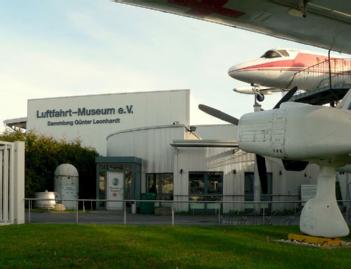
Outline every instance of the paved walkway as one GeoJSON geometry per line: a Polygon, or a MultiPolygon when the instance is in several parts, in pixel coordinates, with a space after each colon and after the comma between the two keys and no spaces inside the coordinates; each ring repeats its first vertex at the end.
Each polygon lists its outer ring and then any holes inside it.
{"type": "MultiPolygon", "coordinates": [[[[237,216],[223,215],[219,216],[214,214],[212,215],[193,215],[175,214],[174,221],[175,224],[186,225],[216,225],[220,224],[225,225],[259,225],[263,224],[282,225],[298,225],[299,221],[299,214],[290,216],[237,216]]],[[[75,222],[86,224],[124,224],[124,219],[123,212],[119,211],[87,211],[85,212],[79,211],[78,216],[76,212],[58,212],[48,211],[38,212],[34,211],[29,214],[27,210],[26,215],[26,222],[29,223],[77,223],[75,222]]],[[[165,225],[172,224],[172,219],[171,215],[167,216],[162,216],[138,214],[126,214],[126,220],[127,224],[135,224],[137,225],[150,224],[154,225],[161,224],[165,225]]]]}

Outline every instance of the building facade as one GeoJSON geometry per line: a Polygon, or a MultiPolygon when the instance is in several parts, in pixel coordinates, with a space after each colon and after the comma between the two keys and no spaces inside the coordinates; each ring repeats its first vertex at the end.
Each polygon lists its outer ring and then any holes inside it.
{"type": "MultiPolygon", "coordinates": [[[[266,158],[268,185],[268,194],[262,194],[254,154],[246,153],[238,149],[236,141],[236,126],[227,124],[190,126],[190,90],[164,91],[49,98],[29,100],[27,120],[20,119],[21,127],[25,123],[27,129],[56,138],[71,140],[80,139],[84,145],[95,148],[100,155],[96,160],[97,171],[96,178],[96,197],[90,198],[120,200],[120,199],[135,200],[142,199],[144,194],[154,194],[154,199],[175,201],[177,211],[202,210],[217,210],[220,204],[215,201],[229,202],[223,205],[223,212],[233,212],[252,209],[254,201],[296,201],[301,199],[302,186],[315,185],[318,167],[310,164],[303,172],[290,172],[285,170],[280,160],[266,158]],[[201,201],[212,201],[212,203],[201,203],[201,201]]],[[[350,199],[350,187],[348,174],[338,174],[341,198],[350,199]]],[[[271,210],[285,210],[292,206],[288,203],[276,203],[271,206],[271,210]]],[[[120,205],[116,203],[109,208],[118,209],[120,205]]],[[[8,120],[12,125],[15,120],[8,120]]]]}

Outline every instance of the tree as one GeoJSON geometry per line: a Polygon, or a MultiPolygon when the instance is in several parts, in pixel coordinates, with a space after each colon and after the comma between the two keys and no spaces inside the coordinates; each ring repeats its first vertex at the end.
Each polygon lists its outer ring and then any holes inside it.
{"type": "Polygon", "coordinates": [[[35,192],[48,190],[53,192],[54,188],[54,172],[57,166],[63,163],[69,163],[75,166],[79,173],[79,198],[95,198],[96,194],[96,170],[95,159],[98,154],[93,148],[83,147],[79,140],[69,142],[65,140],[55,140],[54,138],[40,135],[33,132],[23,133],[19,131],[7,132],[0,134],[0,140],[9,142],[18,141],[25,141],[25,193],[26,197],[34,197],[35,192]]]}

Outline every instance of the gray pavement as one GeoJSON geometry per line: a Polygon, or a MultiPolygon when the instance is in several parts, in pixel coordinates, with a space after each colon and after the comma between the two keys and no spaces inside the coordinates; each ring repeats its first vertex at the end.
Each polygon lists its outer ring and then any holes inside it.
{"type": "MultiPolygon", "coordinates": [[[[250,215],[246,216],[230,215],[222,215],[218,216],[218,214],[209,215],[193,214],[185,215],[176,213],[174,217],[174,225],[185,225],[256,225],[298,225],[299,221],[299,214],[286,216],[254,216],[250,215]]],[[[77,216],[77,212],[58,212],[52,211],[30,212],[26,211],[26,223],[53,223],[57,224],[70,223],[93,224],[124,224],[124,216],[123,211],[109,211],[99,210],[97,211],[87,211],[85,212],[79,211],[77,216]]],[[[128,213],[126,216],[126,224],[143,225],[156,225],[160,224],[167,225],[172,225],[172,215],[162,216],[139,214],[132,214],[128,213]]]]}

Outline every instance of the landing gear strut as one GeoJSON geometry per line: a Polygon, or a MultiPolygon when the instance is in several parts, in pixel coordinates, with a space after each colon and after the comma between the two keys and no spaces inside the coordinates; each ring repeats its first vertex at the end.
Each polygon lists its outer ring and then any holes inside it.
{"type": "Polygon", "coordinates": [[[345,236],[349,234],[349,229],[341,213],[336,200],[335,189],[336,171],[335,167],[321,165],[317,181],[317,191],[316,196],[305,204],[300,217],[300,230],[304,233],[314,236],[319,236],[332,238],[345,236]]]}

